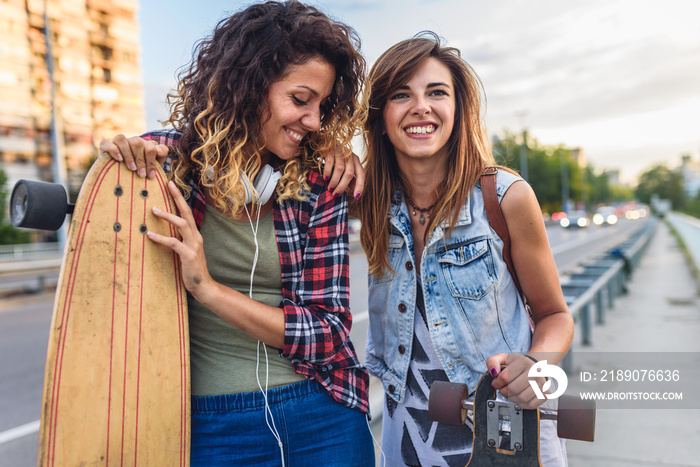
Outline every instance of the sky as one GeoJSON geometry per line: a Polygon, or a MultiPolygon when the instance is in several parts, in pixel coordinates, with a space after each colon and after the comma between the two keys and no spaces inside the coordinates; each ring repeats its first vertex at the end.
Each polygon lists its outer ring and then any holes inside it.
{"type": "MultiPolygon", "coordinates": [[[[622,182],[633,183],[637,176],[655,164],[664,163],[672,168],[680,165],[681,154],[689,153],[696,162],[700,157],[700,1],[694,0],[341,0],[309,1],[328,15],[355,28],[362,40],[362,52],[370,66],[386,48],[423,30],[432,30],[444,38],[448,45],[456,47],[481,78],[487,99],[485,120],[490,136],[526,130],[541,144],[582,148],[586,161],[598,170],[619,169],[622,182]]],[[[148,128],[157,128],[166,116],[165,95],[175,85],[175,71],[191,59],[193,44],[209,34],[218,21],[254,2],[234,0],[141,0],[139,15],[142,37],[141,56],[148,128]]]]}

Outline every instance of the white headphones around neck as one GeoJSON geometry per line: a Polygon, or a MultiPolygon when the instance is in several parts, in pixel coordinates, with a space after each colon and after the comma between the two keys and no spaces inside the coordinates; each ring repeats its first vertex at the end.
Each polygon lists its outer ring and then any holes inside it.
{"type": "MultiPolygon", "coordinates": [[[[280,172],[274,170],[271,166],[266,164],[261,168],[252,185],[246,173],[242,171],[241,179],[245,192],[245,204],[249,204],[254,201],[258,204],[263,205],[267,203],[273,196],[277,184],[281,177],[280,172]]],[[[213,178],[214,169],[210,168],[206,173],[207,179],[211,181],[213,178]]]]}
{"type": "Polygon", "coordinates": [[[260,170],[254,181],[254,191],[251,189],[250,182],[245,172],[242,172],[242,180],[246,195],[246,204],[253,202],[256,192],[257,194],[256,202],[262,205],[266,204],[272,197],[281,176],[280,172],[274,170],[271,166],[266,164],[260,170]]]}

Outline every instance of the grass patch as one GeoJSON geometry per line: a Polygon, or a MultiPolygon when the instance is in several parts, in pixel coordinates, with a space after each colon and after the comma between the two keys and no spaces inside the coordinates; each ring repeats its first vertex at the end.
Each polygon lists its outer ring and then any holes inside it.
{"type": "Polygon", "coordinates": [[[664,220],[670,231],[676,240],[685,258],[687,264],[695,281],[696,285],[696,295],[700,296],[700,271],[694,261],[682,237],[668,220],[664,218],[664,220]]]}

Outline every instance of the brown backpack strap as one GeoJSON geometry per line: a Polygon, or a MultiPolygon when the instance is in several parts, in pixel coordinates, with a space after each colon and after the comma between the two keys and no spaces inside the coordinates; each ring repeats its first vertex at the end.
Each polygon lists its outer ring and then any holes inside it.
{"type": "Polygon", "coordinates": [[[513,280],[521,296],[525,299],[516,273],[512,262],[511,253],[511,243],[509,233],[498,198],[497,193],[496,175],[499,170],[495,167],[487,167],[481,177],[481,188],[487,217],[491,226],[496,232],[503,242],[503,257],[513,280]]]}

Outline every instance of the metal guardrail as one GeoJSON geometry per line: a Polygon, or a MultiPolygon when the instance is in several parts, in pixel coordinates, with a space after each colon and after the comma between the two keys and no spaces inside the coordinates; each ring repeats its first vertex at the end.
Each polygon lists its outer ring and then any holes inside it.
{"type": "Polygon", "coordinates": [[[62,260],[62,250],[57,242],[43,243],[8,245],[0,245],[0,299],[19,295],[39,293],[55,288],[62,260]]]}
{"type": "Polygon", "coordinates": [[[48,242],[46,243],[18,244],[16,245],[0,245],[0,262],[13,261],[18,261],[30,259],[44,259],[52,257],[61,257],[62,251],[58,242],[48,242]]]}
{"type": "MultiPolygon", "coordinates": [[[[655,231],[659,219],[654,217],[621,244],[609,250],[607,254],[583,264],[568,275],[568,280],[562,282],[561,287],[569,309],[580,328],[581,334],[581,344],[585,346],[591,345],[593,317],[590,309],[595,306],[595,323],[601,325],[605,323],[605,316],[606,308],[612,308],[616,297],[627,292],[625,283],[629,280],[634,269],[638,264],[655,231]]],[[[570,352],[560,366],[569,374],[572,367],[570,352]]]]}

